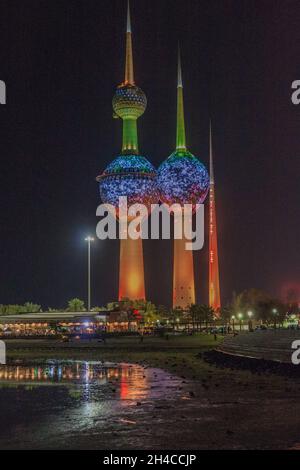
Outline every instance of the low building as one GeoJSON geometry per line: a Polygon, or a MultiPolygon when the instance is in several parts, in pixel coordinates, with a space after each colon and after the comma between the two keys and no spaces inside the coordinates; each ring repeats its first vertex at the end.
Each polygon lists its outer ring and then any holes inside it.
{"type": "Polygon", "coordinates": [[[70,334],[92,334],[104,332],[119,332],[131,330],[135,331],[138,328],[136,322],[131,322],[125,321],[124,313],[120,312],[100,311],[102,312],[57,312],[33,313],[13,315],[0,316],[0,336],[11,337],[46,336],[54,336],[61,333],[70,334]]]}

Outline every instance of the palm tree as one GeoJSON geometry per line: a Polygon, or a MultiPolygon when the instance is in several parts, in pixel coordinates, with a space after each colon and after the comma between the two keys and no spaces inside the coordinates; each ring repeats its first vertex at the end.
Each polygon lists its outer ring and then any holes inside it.
{"type": "Polygon", "coordinates": [[[220,317],[226,327],[229,323],[230,325],[230,320],[232,315],[232,311],[230,307],[228,306],[224,306],[226,307],[221,308],[220,313],[221,316],[220,317]]]}
{"type": "Polygon", "coordinates": [[[214,320],[214,309],[211,307],[205,304],[203,304],[199,306],[199,315],[201,319],[201,321],[204,321],[206,325],[206,328],[208,328],[208,324],[214,320]]]}
{"type": "Polygon", "coordinates": [[[189,315],[192,322],[193,328],[194,330],[195,328],[195,324],[199,315],[199,305],[195,304],[191,304],[189,307],[189,315]]]}
{"type": "Polygon", "coordinates": [[[178,324],[183,317],[183,311],[181,307],[175,307],[175,308],[170,310],[170,317],[173,324],[173,328],[175,329],[176,322],[178,324]]]}
{"type": "Polygon", "coordinates": [[[68,301],[68,306],[67,311],[74,312],[81,312],[85,311],[84,302],[81,300],[77,298],[75,298],[68,301]]]}

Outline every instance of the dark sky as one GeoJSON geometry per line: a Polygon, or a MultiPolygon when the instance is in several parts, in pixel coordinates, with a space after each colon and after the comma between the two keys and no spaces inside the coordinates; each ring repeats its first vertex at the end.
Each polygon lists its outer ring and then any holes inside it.
{"type": "MultiPolygon", "coordinates": [[[[218,212],[221,285],[223,302],[231,299],[232,291],[252,287],[262,288],[278,296],[287,285],[300,285],[299,227],[300,205],[300,108],[291,104],[291,82],[300,78],[300,1],[293,0],[131,0],[136,80],[148,96],[148,109],[139,122],[140,150],[157,166],[171,153],[175,145],[177,40],[181,42],[183,60],[188,148],[207,165],[209,116],[213,119],[217,208],[218,212]]],[[[0,210],[0,303],[22,303],[30,299],[46,306],[62,306],[73,296],[86,298],[86,234],[94,233],[97,221],[95,213],[99,198],[95,178],[118,153],[121,145],[121,122],[112,119],[111,99],[116,85],[123,79],[126,0],[0,0],[0,77],[7,85],[7,106],[0,106],[0,210]]],[[[118,241],[97,242],[93,245],[93,304],[103,305],[117,296],[118,261],[118,241]]],[[[156,302],[168,304],[171,300],[171,242],[145,242],[145,256],[148,298],[156,302]]],[[[205,250],[197,254],[195,262],[199,302],[207,302],[207,254],[205,250]]]]}

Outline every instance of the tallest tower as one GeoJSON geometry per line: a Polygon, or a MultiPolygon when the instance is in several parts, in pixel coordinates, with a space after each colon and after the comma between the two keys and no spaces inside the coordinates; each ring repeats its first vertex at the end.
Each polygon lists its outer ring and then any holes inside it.
{"type": "MultiPolygon", "coordinates": [[[[112,102],[115,117],[123,119],[122,151],[104,171],[98,178],[101,198],[103,203],[110,204],[116,208],[116,213],[119,218],[119,203],[121,197],[127,197],[128,206],[138,203],[148,206],[157,202],[156,177],[156,171],[152,165],[139,151],[138,141],[137,120],[146,111],[147,101],[145,94],[135,83],[133,61],[132,35],[129,2],[128,3],[126,38],[125,75],[123,82],[118,86],[112,102]]],[[[118,299],[128,298],[132,300],[145,299],[144,267],[142,239],[121,238],[120,244],[119,289],[118,299]]]]}

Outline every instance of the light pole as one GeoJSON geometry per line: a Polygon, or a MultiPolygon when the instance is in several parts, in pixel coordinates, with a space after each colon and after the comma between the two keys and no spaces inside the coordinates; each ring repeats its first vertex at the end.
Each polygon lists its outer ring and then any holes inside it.
{"type": "Polygon", "coordinates": [[[84,239],[88,242],[88,309],[89,313],[91,309],[91,242],[95,241],[94,240],[94,238],[89,236],[84,239]]]}
{"type": "Polygon", "coordinates": [[[242,329],[242,323],[243,315],[244,314],[240,313],[239,312],[238,317],[240,321],[240,326],[239,324],[240,328],[240,332],[242,329]]]}
{"type": "Polygon", "coordinates": [[[272,312],[274,316],[274,329],[278,328],[277,327],[276,317],[278,312],[278,311],[275,307],[272,311],[272,312]]]}
{"type": "Polygon", "coordinates": [[[235,315],[232,315],[231,319],[232,319],[233,334],[235,331],[235,315]]]}
{"type": "Polygon", "coordinates": [[[252,311],[248,311],[247,314],[249,319],[248,324],[248,330],[251,331],[253,330],[252,325],[252,321],[253,313],[252,311]]]}

